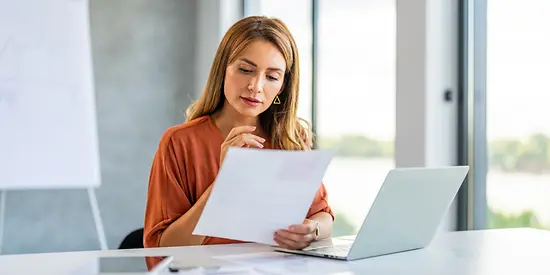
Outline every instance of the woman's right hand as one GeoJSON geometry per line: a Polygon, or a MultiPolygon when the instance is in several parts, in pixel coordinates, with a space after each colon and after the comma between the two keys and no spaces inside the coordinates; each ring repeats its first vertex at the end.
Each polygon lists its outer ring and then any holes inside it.
{"type": "Polygon", "coordinates": [[[240,126],[232,129],[221,146],[220,165],[222,164],[226,154],[229,147],[248,147],[263,148],[264,146],[265,139],[262,138],[251,133],[257,128],[254,126],[240,126]]]}

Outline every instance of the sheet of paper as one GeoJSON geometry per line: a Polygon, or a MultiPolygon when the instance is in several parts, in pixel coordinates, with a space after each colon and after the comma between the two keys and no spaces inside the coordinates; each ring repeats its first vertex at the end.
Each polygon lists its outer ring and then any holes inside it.
{"type": "Polygon", "coordinates": [[[199,235],[216,237],[274,245],[273,235],[276,230],[289,228],[289,225],[302,223],[321,184],[325,172],[332,158],[332,152],[323,150],[303,151],[272,150],[243,148],[230,148],[223,163],[209,198],[196,227],[193,233],[199,235]]]}
{"type": "Polygon", "coordinates": [[[274,252],[257,252],[258,253],[235,254],[231,255],[217,256],[212,258],[248,267],[262,274],[320,274],[345,274],[350,268],[345,261],[337,261],[315,257],[289,254],[274,252]]]}

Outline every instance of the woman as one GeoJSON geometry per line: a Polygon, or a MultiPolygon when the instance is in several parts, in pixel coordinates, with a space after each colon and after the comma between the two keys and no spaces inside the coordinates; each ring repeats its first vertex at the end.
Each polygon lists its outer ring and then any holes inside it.
{"type": "MultiPolygon", "coordinates": [[[[239,20],[231,27],[222,39],[213,62],[205,89],[198,101],[191,105],[187,111],[187,122],[169,129],[162,136],[151,170],[144,226],[144,247],[156,247],[235,243],[236,241],[192,234],[211,191],[216,175],[228,148],[232,146],[292,150],[309,150],[311,135],[308,128],[302,126],[296,116],[299,90],[299,67],[297,47],[287,27],[280,20],[263,17],[250,17],[239,20]]],[[[292,225],[274,232],[274,240],[281,247],[292,249],[301,249],[309,245],[312,241],[330,236],[334,216],[328,204],[325,187],[321,185],[303,224],[292,225]]]]}

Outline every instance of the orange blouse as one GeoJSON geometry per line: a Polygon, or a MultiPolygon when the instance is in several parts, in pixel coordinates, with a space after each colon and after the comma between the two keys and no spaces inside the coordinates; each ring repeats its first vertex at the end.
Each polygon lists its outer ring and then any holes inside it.
{"type": "MultiPolygon", "coordinates": [[[[210,116],[204,116],[170,128],[163,134],[153,161],[149,180],[144,225],[144,248],[159,247],[160,236],[167,227],[185,213],[197,202],[200,197],[214,181],[217,175],[219,167],[221,148],[224,138],[210,116]]],[[[326,188],[322,184],[313,201],[306,218],[322,211],[329,213],[334,219],[334,215],[328,204],[326,188]]],[[[239,241],[210,237],[206,237],[202,245],[237,243],[239,241]]]]}

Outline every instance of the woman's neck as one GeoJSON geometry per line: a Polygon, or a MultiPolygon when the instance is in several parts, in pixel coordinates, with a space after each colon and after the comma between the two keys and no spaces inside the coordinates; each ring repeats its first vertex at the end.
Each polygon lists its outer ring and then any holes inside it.
{"type": "Polygon", "coordinates": [[[259,117],[250,117],[244,116],[239,113],[235,110],[226,102],[223,108],[211,115],[216,125],[220,130],[224,138],[226,137],[233,128],[241,126],[256,126],[256,130],[253,132],[258,135],[263,132],[260,123],[259,117]]]}

